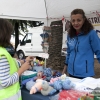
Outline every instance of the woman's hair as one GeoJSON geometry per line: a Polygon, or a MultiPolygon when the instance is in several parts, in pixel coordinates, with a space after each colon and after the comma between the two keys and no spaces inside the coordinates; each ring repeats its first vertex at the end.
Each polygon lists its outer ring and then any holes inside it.
{"type": "Polygon", "coordinates": [[[10,45],[10,41],[11,35],[13,31],[13,26],[12,25],[8,20],[0,18],[0,46],[5,47],[9,45],[10,45]]]}
{"type": "MultiPolygon", "coordinates": [[[[83,34],[87,34],[91,31],[90,30],[94,29],[92,24],[90,22],[86,17],[84,11],[81,9],[74,9],[71,13],[71,17],[72,15],[81,14],[85,20],[81,29],[81,32],[83,32],[83,34]]],[[[75,36],[76,36],[76,31],[73,27],[71,23],[70,22],[70,27],[68,33],[71,38],[75,36]]]]}

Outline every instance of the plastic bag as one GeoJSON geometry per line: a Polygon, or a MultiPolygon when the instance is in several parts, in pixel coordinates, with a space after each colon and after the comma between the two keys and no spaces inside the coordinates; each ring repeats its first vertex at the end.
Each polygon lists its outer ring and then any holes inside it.
{"type": "MultiPolygon", "coordinates": [[[[79,98],[87,96],[87,93],[86,92],[82,92],[73,90],[64,90],[60,92],[59,95],[59,99],[57,100],[79,100],[77,99],[81,100],[79,98]]],[[[89,93],[88,95],[90,95],[89,93]]],[[[92,96],[91,98],[93,98],[92,96]]],[[[83,98],[83,100],[84,100],[84,99],[83,98]]]]}

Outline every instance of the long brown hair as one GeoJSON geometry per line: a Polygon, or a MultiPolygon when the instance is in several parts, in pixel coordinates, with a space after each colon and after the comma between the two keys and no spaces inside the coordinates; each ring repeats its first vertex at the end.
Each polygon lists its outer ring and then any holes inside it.
{"type": "Polygon", "coordinates": [[[13,26],[12,25],[8,20],[0,18],[0,46],[5,47],[9,45],[10,45],[10,41],[11,35],[13,31],[13,26]]]}
{"type": "MultiPolygon", "coordinates": [[[[81,9],[75,9],[71,12],[71,16],[77,14],[81,14],[85,20],[83,25],[81,29],[81,31],[84,35],[89,33],[90,31],[90,30],[94,29],[93,26],[86,17],[84,11],[81,9]]],[[[76,36],[76,31],[73,27],[71,23],[70,26],[68,33],[71,38],[75,36],[76,36]]]]}

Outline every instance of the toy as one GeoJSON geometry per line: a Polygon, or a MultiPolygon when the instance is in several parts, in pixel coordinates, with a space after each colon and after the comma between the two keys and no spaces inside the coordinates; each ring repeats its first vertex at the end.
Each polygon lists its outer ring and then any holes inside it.
{"type": "Polygon", "coordinates": [[[47,95],[51,95],[55,93],[56,91],[56,89],[55,89],[49,85],[50,84],[46,81],[43,81],[42,83],[41,94],[46,96],[47,95]]]}
{"type": "Polygon", "coordinates": [[[66,79],[66,74],[64,74],[59,77],[51,78],[50,80],[50,84],[52,84],[57,80],[62,80],[62,81],[66,79]]]}
{"type": "Polygon", "coordinates": [[[32,87],[30,91],[30,95],[31,94],[37,93],[36,92],[41,90],[41,88],[43,80],[41,79],[37,79],[36,82],[32,87]]]}
{"type": "Polygon", "coordinates": [[[44,76],[46,76],[46,80],[49,81],[50,81],[50,80],[52,76],[52,72],[51,68],[44,68],[43,73],[44,76]]]}
{"type": "Polygon", "coordinates": [[[60,79],[59,79],[55,81],[51,84],[49,85],[53,86],[53,88],[57,90],[62,91],[62,89],[67,90],[73,89],[72,88],[76,85],[70,81],[69,78],[66,78],[62,80],[60,79]]]}
{"type": "Polygon", "coordinates": [[[60,77],[62,74],[57,70],[53,70],[52,73],[53,78],[58,77],[60,77]]]}
{"type": "Polygon", "coordinates": [[[43,66],[44,65],[44,61],[40,61],[39,64],[39,66],[43,66]]]}
{"type": "Polygon", "coordinates": [[[31,80],[27,82],[26,85],[26,89],[30,91],[33,85],[35,85],[35,82],[32,80],[31,80]]]}
{"type": "Polygon", "coordinates": [[[70,90],[71,89],[75,86],[71,81],[71,79],[70,81],[67,77],[66,79],[62,81],[62,88],[66,90],[70,90]]]}
{"type": "Polygon", "coordinates": [[[40,34],[40,35],[42,38],[44,42],[48,42],[49,36],[49,34],[47,33],[42,33],[44,34],[40,34]]]}
{"type": "Polygon", "coordinates": [[[45,76],[50,77],[48,76],[52,76],[52,72],[51,68],[44,68],[43,72],[45,76]]]}
{"type": "Polygon", "coordinates": [[[61,80],[57,79],[59,80],[54,81],[54,83],[49,85],[53,86],[53,88],[59,91],[63,90],[62,89],[62,85],[61,80]]]}
{"type": "Polygon", "coordinates": [[[45,79],[47,77],[45,76],[44,76],[42,71],[41,71],[37,73],[37,77],[33,80],[41,79],[45,79]]]}
{"type": "Polygon", "coordinates": [[[44,66],[44,61],[43,60],[39,60],[35,58],[34,57],[33,64],[35,66],[44,66]]]}
{"type": "Polygon", "coordinates": [[[67,76],[65,75],[67,74],[64,74],[60,76],[61,81],[62,80],[65,80],[67,76]]]}
{"type": "Polygon", "coordinates": [[[51,78],[50,80],[50,84],[52,84],[57,80],[61,78],[57,77],[55,78],[51,78]]]}

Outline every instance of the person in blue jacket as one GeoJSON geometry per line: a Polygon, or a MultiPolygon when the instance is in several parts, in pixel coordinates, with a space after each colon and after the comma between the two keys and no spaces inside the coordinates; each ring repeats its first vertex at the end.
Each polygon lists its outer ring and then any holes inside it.
{"type": "Polygon", "coordinates": [[[65,73],[67,70],[67,74],[68,73],[70,77],[80,78],[81,79],[87,77],[91,77],[95,75],[94,68],[94,54],[96,55],[99,62],[100,64],[100,41],[98,36],[96,32],[93,27],[93,26],[88,20],[85,15],[84,11],[81,9],[74,9],[71,13],[71,20],[70,27],[68,32],[67,41],[67,53],[65,63],[65,65],[62,73],[65,73]]]}

